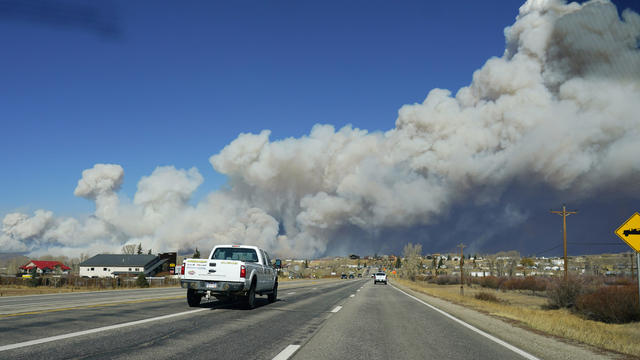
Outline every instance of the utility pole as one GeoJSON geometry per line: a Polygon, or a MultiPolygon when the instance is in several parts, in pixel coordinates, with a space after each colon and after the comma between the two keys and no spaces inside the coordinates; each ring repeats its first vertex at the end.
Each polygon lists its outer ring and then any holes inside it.
{"type": "Polygon", "coordinates": [[[568,278],[568,269],[567,250],[566,227],[566,217],[573,214],[577,214],[577,210],[575,211],[567,211],[565,206],[563,203],[562,211],[557,211],[551,210],[551,213],[557,214],[563,216],[563,234],[564,256],[564,280],[566,281],[568,278]]]}
{"type": "Polygon", "coordinates": [[[464,249],[465,245],[461,243],[457,247],[461,248],[460,249],[460,295],[464,297],[464,287],[463,289],[464,279],[463,266],[464,262],[463,247],[464,249]]]}

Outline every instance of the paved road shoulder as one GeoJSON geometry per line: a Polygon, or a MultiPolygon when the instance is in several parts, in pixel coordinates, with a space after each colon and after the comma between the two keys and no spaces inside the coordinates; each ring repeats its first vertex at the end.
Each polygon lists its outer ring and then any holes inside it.
{"type": "Polygon", "coordinates": [[[565,342],[553,337],[544,335],[516,326],[498,318],[431,296],[409,289],[393,282],[391,285],[424,301],[433,306],[450,314],[463,321],[499,338],[504,341],[532,354],[544,359],[573,360],[629,359],[627,356],[598,349],[582,344],[565,342]]]}

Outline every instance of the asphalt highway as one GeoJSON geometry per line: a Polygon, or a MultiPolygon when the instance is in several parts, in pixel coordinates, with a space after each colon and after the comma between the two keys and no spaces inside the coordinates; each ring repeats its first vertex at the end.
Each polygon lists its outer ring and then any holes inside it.
{"type": "Polygon", "coordinates": [[[476,359],[520,359],[526,356],[477,332],[434,310],[389,285],[374,285],[371,279],[289,282],[280,284],[277,303],[268,304],[266,297],[258,297],[256,309],[246,310],[236,303],[207,302],[196,308],[187,307],[184,290],[177,288],[13,297],[0,299],[0,359],[266,359],[424,359],[428,358],[447,359],[471,358],[476,359]]]}

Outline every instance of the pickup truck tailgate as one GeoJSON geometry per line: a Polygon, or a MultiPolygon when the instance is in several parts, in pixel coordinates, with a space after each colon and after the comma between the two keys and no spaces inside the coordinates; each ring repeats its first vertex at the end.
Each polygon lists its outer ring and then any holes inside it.
{"type": "Polygon", "coordinates": [[[220,281],[243,281],[240,277],[240,270],[241,262],[237,261],[223,260],[211,260],[189,259],[185,262],[185,274],[183,278],[193,280],[220,281]]]}

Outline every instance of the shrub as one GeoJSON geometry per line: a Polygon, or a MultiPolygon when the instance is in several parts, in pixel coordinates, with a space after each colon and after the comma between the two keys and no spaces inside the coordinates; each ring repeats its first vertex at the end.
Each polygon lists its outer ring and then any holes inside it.
{"type": "Polygon", "coordinates": [[[569,308],[574,307],[577,297],[583,293],[583,284],[577,278],[569,277],[566,281],[563,279],[558,279],[547,286],[548,307],[553,309],[562,308],[569,308]]]}
{"type": "Polygon", "coordinates": [[[36,287],[41,285],[42,284],[42,280],[41,278],[36,276],[29,279],[28,278],[27,285],[30,287],[36,287]]]}
{"type": "Polygon", "coordinates": [[[504,281],[499,287],[503,290],[529,290],[533,292],[538,291],[542,291],[546,290],[547,282],[543,279],[541,279],[531,276],[523,278],[510,278],[504,281]]]}
{"type": "Polygon", "coordinates": [[[447,275],[442,275],[444,276],[439,276],[435,278],[435,283],[439,285],[444,285],[459,284],[459,277],[447,275]]]}
{"type": "Polygon", "coordinates": [[[498,288],[500,284],[500,279],[494,276],[485,276],[480,279],[480,286],[487,288],[495,289],[499,289],[498,288]]]}
{"type": "Polygon", "coordinates": [[[137,278],[136,281],[136,286],[144,288],[149,287],[149,284],[145,277],[144,273],[140,273],[137,278]]]}
{"type": "Polygon", "coordinates": [[[480,292],[475,294],[475,298],[479,300],[494,302],[500,302],[500,301],[494,294],[487,292],[482,291],[480,292]]]}
{"type": "Polygon", "coordinates": [[[607,285],[633,285],[637,282],[632,278],[626,277],[614,277],[610,278],[605,278],[604,283],[607,285]]]}
{"type": "Polygon", "coordinates": [[[581,295],[577,297],[575,306],[577,311],[588,318],[594,320],[609,323],[624,323],[640,320],[640,310],[638,306],[638,287],[629,285],[625,286],[614,285],[610,286],[605,285],[593,292],[581,295]]]}

